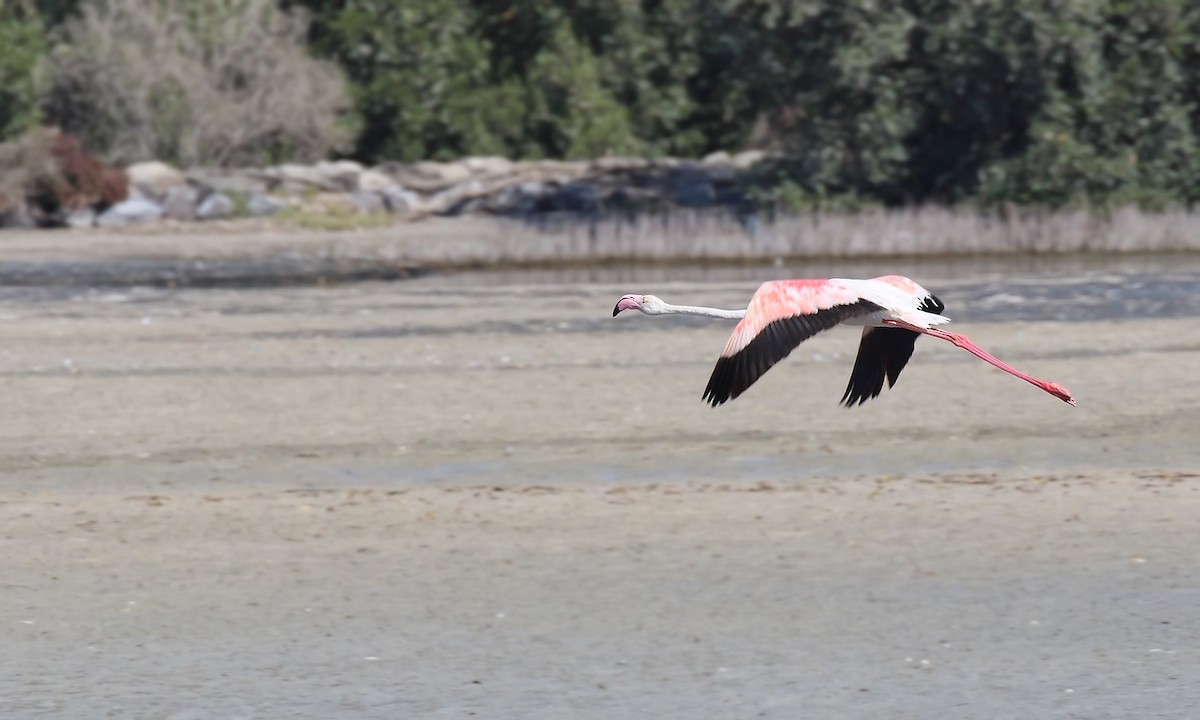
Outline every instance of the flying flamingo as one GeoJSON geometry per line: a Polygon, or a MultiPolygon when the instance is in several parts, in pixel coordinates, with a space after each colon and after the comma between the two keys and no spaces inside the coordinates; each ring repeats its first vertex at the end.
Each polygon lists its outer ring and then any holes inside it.
{"type": "Polygon", "coordinates": [[[868,279],[805,279],[770,281],[761,284],[744,311],[668,304],[654,295],[624,295],[613,309],[613,316],[632,308],[648,315],[680,314],[740,320],[721,353],[702,397],[714,406],[738,397],[775,364],[782,360],[804,340],[839,323],[865,326],[853,370],[841,402],[849,407],[880,395],[885,379],[891,388],[911,356],[920,333],[947,341],[1002,370],[1036,386],[1071,405],[1076,405],[1071,393],[1063,386],[1031,377],[992,356],[965,337],[934,327],[951,321],[941,314],[945,305],[930,292],[905,276],[891,275],[868,279]]]}

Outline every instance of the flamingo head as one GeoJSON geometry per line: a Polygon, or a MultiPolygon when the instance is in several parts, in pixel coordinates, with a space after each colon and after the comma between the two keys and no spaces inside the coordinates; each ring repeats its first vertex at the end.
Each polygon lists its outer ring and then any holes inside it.
{"type": "Polygon", "coordinates": [[[627,294],[620,299],[614,308],[613,313],[614,317],[624,310],[636,309],[645,314],[651,315],[660,314],[665,304],[658,297],[651,295],[643,295],[627,294]]]}
{"type": "Polygon", "coordinates": [[[617,316],[620,312],[631,309],[640,309],[645,297],[644,295],[625,294],[618,302],[614,308],[613,313],[613,317],[617,316]]]}

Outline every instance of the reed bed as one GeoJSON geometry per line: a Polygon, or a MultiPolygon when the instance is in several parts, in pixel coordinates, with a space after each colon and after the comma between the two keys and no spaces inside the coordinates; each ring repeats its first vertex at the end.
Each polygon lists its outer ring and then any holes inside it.
{"type": "Polygon", "coordinates": [[[504,219],[441,219],[411,227],[391,250],[421,264],[449,266],[502,264],[511,265],[573,264],[617,261],[664,262],[755,262],[792,259],[910,256],[954,256],[994,254],[1175,252],[1200,250],[1200,213],[1184,211],[1146,212],[1130,207],[1104,215],[1083,211],[1048,213],[1013,212],[998,216],[936,207],[916,209],[882,210],[852,214],[822,213],[770,217],[738,215],[725,211],[677,211],[655,215],[554,218],[531,221],[504,219]]]}

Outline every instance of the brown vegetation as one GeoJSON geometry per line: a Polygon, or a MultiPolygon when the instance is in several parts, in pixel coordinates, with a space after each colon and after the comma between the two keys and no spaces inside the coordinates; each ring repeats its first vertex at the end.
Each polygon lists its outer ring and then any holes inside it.
{"type": "Polygon", "coordinates": [[[780,260],[1061,253],[1126,253],[1200,250],[1200,213],[1182,211],[1146,212],[1129,207],[1103,217],[1085,212],[1023,213],[996,216],[931,206],[910,210],[883,210],[859,213],[816,212],[767,218],[739,218],[725,211],[674,211],[660,215],[534,223],[512,220],[433,219],[422,224],[402,246],[403,257],[428,266],[464,266],[585,264],[624,261],[645,263],[701,262],[722,263],[759,263],[780,260]]]}
{"type": "Polygon", "coordinates": [[[57,224],[63,211],[87,208],[102,209],[127,197],[129,182],[124,170],[106,166],[86,150],[76,136],[53,129],[43,128],[29,132],[17,140],[0,146],[0,216],[27,212],[32,220],[40,224],[57,224]]]}

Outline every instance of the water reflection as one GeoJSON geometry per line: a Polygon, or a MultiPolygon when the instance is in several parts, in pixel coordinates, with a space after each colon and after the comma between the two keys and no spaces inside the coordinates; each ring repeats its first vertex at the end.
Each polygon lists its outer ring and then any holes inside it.
{"type": "Polygon", "coordinates": [[[893,273],[907,275],[924,283],[967,278],[984,279],[995,277],[1081,275],[1095,273],[1131,273],[1146,274],[1187,272],[1200,273],[1200,253],[1158,253],[1154,254],[1050,254],[907,257],[860,259],[795,260],[772,263],[749,263],[744,265],[685,263],[614,263],[592,266],[537,268],[507,268],[458,272],[451,276],[457,280],[474,285],[594,283],[601,284],[643,284],[673,282],[758,282],[771,279],[809,277],[870,277],[893,273]]]}
{"type": "Polygon", "coordinates": [[[649,292],[674,283],[745,283],[749,286],[765,280],[796,277],[869,277],[891,273],[909,275],[939,295],[948,307],[946,313],[957,320],[976,322],[1002,320],[1045,321],[1078,321],[1151,317],[1162,318],[1200,316],[1200,253],[1123,255],[1109,254],[993,256],[806,261],[802,263],[731,266],[627,264],[600,267],[478,271],[441,277],[438,284],[470,286],[603,284],[621,286],[631,292],[649,292]]]}
{"type": "MultiPolygon", "coordinates": [[[[759,281],[794,277],[870,277],[894,272],[911,276],[937,294],[947,305],[946,314],[958,321],[1073,321],[1200,316],[1200,253],[1179,254],[1091,254],[857,259],[730,265],[625,263],[600,266],[481,270],[439,273],[418,278],[381,281],[373,276],[333,277],[326,286],[302,280],[290,284],[251,262],[239,268],[240,285],[171,287],[155,283],[60,283],[8,285],[0,282],[0,304],[68,317],[125,311],[100,309],[110,305],[143,305],[147,312],[169,305],[197,310],[207,307],[223,314],[303,313],[311,305],[323,307],[336,297],[351,312],[372,311],[387,307],[440,307],[444,302],[465,296],[492,296],[536,292],[559,296],[613,292],[613,301],[622,292],[654,292],[692,303],[718,303],[707,290],[697,291],[695,285],[717,284],[726,307],[747,298],[759,281]],[[270,283],[257,283],[258,271],[271,277],[270,283]]],[[[513,319],[512,332],[538,332],[563,320],[530,313],[513,319]]],[[[586,332],[590,322],[606,322],[611,304],[606,297],[595,318],[578,320],[574,330],[586,332]]],[[[638,331],[642,324],[624,324],[618,331],[638,331]]],[[[421,334],[420,321],[403,332],[421,334]]]]}

